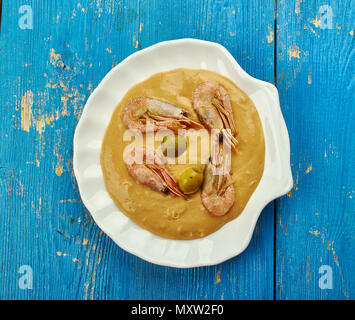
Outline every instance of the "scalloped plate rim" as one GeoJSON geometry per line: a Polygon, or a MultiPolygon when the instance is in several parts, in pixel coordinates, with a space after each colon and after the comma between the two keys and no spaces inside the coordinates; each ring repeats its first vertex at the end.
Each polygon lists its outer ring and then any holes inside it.
{"type": "MultiPolygon", "coordinates": [[[[213,265],[221,263],[239,255],[246,249],[250,242],[258,219],[262,211],[268,203],[281,196],[287,193],[292,189],[293,181],[290,164],[290,147],[289,138],[286,125],[281,111],[277,89],[275,86],[270,83],[255,78],[248,74],[238,63],[225,47],[217,43],[208,41],[188,38],[182,39],[163,41],[131,54],[108,72],[93,92],[89,97],[86,103],[83,111],[75,130],[73,142],[73,169],[77,182],[80,195],[83,203],[88,209],[95,222],[103,232],[104,232],[122,249],[142,259],[154,264],[171,267],[180,268],[189,268],[213,265]],[[97,220],[94,213],[87,207],[86,203],[87,199],[83,193],[80,179],[78,179],[79,166],[80,166],[78,158],[76,145],[78,145],[80,138],[80,129],[87,117],[89,111],[87,107],[98,93],[103,90],[106,82],[110,80],[111,75],[135,58],[136,56],[143,55],[164,46],[166,46],[181,43],[187,44],[191,43],[212,46],[219,49],[229,60],[242,75],[256,83],[262,84],[268,90],[273,91],[277,102],[276,107],[279,112],[279,123],[281,132],[284,136],[284,142],[287,141],[285,156],[288,160],[286,164],[284,162],[285,168],[289,170],[284,178],[285,186],[276,193],[265,196],[262,202],[261,209],[253,215],[253,218],[249,225],[249,230],[246,238],[236,251],[222,258],[207,262],[198,262],[185,264],[181,263],[162,261],[162,259],[152,258],[127,246],[123,243],[116,240],[114,236],[97,220]]],[[[205,239],[203,238],[192,240],[173,240],[160,238],[169,241],[187,242],[205,239]]],[[[258,186],[254,191],[255,192],[259,186],[265,174],[265,165],[264,171],[258,186]]],[[[220,231],[223,227],[222,227],[215,232],[220,231]]],[[[232,219],[228,224],[236,219],[232,219]]],[[[243,215],[243,211],[239,216],[243,215]]],[[[119,212],[123,213],[117,208],[119,212]]],[[[153,235],[159,238],[159,236],[153,235]]]]}

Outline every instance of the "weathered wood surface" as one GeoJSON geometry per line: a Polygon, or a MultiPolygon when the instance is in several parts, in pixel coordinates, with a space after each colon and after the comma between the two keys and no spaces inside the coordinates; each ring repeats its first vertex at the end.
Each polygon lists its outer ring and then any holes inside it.
{"type": "Polygon", "coordinates": [[[276,298],[281,299],[347,299],[354,298],[355,271],[354,214],[355,181],[354,166],[354,107],[355,79],[354,38],[355,2],[350,0],[346,1],[327,1],[329,7],[322,13],[325,1],[279,1],[277,8],[277,86],[279,90],[284,114],[289,131],[291,146],[291,161],[295,185],[289,196],[277,200],[276,239],[276,298]],[[318,282],[321,275],[318,269],[323,265],[329,265],[333,272],[333,289],[321,290],[318,282]],[[328,15],[328,21],[322,20],[328,15]]]}
{"type": "Polygon", "coordinates": [[[81,203],[72,169],[72,141],[74,129],[86,100],[98,83],[111,68],[133,52],[162,40],[186,37],[194,37],[217,41],[226,46],[249,73],[273,83],[273,44],[267,41],[274,19],[273,0],[260,11],[264,0],[252,5],[239,1],[98,1],[26,1],[33,9],[33,30],[21,30],[18,25],[20,1],[3,1],[3,12],[1,36],[1,96],[3,101],[1,111],[1,151],[1,179],[1,285],[0,294],[2,298],[117,299],[135,298],[194,299],[256,299],[273,297],[273,204],[264,210],[252,242],[246,252],[239,257],[215,267],[180,270],[152,265],[124,252],[99,230],[81,203]],[[21,265],[30,265],[33,269],[33,290],[20,290],[18,286],[18,270],[21,265]]]}
{"type": "Polygon", "coordinates": [[[334,4],[334,30],[321,30],[316,19],[320,1],[277,1],[277,30],[275,34],[275,0],[176,1],[140,0],[123,1],[103,0],[62,1],[58,0],[3,0],[0,39],[0,129],[0,299],[224,299],[353,298],[354,242],[352,232],[354,225],[354,145],[351,136],[354,127],[353,116],[354,81],[353,33],[354,9],[349,0],[334,4]],[[182,270],[152,265],[121,250],[97,227],[81,202],[72,168],[72,141],[74,130],[88,96],[111,68],[135,51],[161,41],[189,37],[215,41],[225,46],[247,72],[256,77],[273,83],[275,71],[283,110],[290,133],[293,171],[296,184],[290,197],[286,196],[264,209],[248,249],[238,257],[217,266],[182,270]],[[323,263],[333,267],[334,290],[321,290],[318,286],[318,269],[323,263]],[[33,290],[22,290],[19,286],[19,267],[29,264],[33,271],[33,290]],[[33,9],[33,29],[22,30],[19,26],[19,8],[25,4],[33,9]]]}

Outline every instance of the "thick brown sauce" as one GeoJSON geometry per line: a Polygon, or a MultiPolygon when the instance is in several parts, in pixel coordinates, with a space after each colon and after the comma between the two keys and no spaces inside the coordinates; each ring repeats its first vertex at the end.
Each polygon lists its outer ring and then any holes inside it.
{"type": "MultiPolygon", "coordinates": [[[[261,122],[257,111],[251,99],[230,80],[216,73],[204,70],[178,69],[156,74],[131,88],[119,104],[114,112],[104,138],[101,154],[101,161],[106,187],[110,195],[120,210],[140,226],[162,237],[173,239],[193,239],[203,237],[215,231],[229,221],[236,218],[243,210],[262,177],[264,167],[265,147],[264,137],[261,122]],[[162,100],[181,107],[187,110],[191,116],[197,119],[192,107],[192,92],[198,85],[207,80],[214,81],[222,85],[229,94],[234,114],[234,118],[238,133],[238,151],[232,154],[232,171],[235,188],[235,202],[232,208],[225,216],[219,217],[214,216],[207,211],[201,203],[200,192],[195,193],[186,200],[158,193],[134,181],[127,171],[123,158],[123,152],[126,146],[132,142],[123,142],[123,134],[126,129],[121,119],[121,111],[128,101],[136,97],[141,96],[162,100]]],[[[177,165],[169,164],[168,168],[176,179],[185,168],[192,165],[177,165]]]]}

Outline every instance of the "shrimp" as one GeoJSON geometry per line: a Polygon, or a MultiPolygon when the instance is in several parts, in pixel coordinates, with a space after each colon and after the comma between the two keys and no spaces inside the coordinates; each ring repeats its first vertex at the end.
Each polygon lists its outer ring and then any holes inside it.
{"type": "Polygon", "coordinates": [[[212,159],[207,165],[205,169],[204,180],[201,193],[201,197],[202,203],[207,210],[207,211],[216,216],[222,216],[226,214],[232,207],[235,201],[235,190],[234,186],[233,181],[229,172],[222,174],[215,174],[216,165],[212,159]]]}
{"type": "Polygon", "coordinates": [[[130,175],[138,182],[150,188],[155,191],[165,194],[169,194],[170,192],[177,197],[181,197],[186,199],[186,196],[179,190],[176,182],[170,174],[164,164],[164,159],[157,154],[154,150],[143,147],[135,147],[125,158],[126,166],[130,175]]]}
{"type": "Polygon", "coordinates": [[[150,131],[156,131],[160,129],[169,129],[177,133],[178,129],[184,129],[189,127],[196,128],[202,128],[202,125],[188,117],[187,111],[179,107],[159,100],[142,97],[137,97],[127,103],[122,112],[122,118],[123,122],[128,129],[137,129],[142,132],[150,131]],[[153,126],[146,126],[149,124],[153,124],[153,126]]]}
{"type": "Polygon", "coordinates": [[[238,141],[235,137],[237,133],[234,121],[232,108],[228,93],[222,86],[217,83],[209,81],[207,81],[200,84],[193,92],[193,106],[196,113],[197,113],[200,120],[208,130],[217,129],[223,131],[223,136],[218,137],[219,141],[223,137],[227,137],[227,140],[235,150],[238,141]]]}

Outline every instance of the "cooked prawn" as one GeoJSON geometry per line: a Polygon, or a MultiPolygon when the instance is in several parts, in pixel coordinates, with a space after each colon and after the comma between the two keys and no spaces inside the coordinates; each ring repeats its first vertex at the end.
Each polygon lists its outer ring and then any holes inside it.
{"type": "Polygon", "coordinates": [[[176,132],[180,129],[191,128],[202,128],[202,125],[188,117],[187,111],[174,105],[159,100],[142,97],[137,97],[127,103],[122,112],[122,120],[126,127],[130,129],[137,129],[142,132],[151,131],[156,131],[160,129],[169,129],[176,132]]]}
{"type": "Polygon", "coordinates": [[[154,150],[143,147],[137,147],[132,149],[125,158],[125,162],[129,173],[136,181],[150,188],[155,191],[167,194],[171,193],[178,197],[186,198],[184,194],[179,189],[176,182],[165,167],[164,159],[157,154],[154,150]]]}
{"type": "Polygon", "coordinates": [[[221,174],[216,174],[217,168],[216,169],[217,164],[212,159],[207,165],[205,169],[204,180],[201,193],[201,199],[204,206],[210,213],[216,216],[222,216],[226,214],[232,207],[235,201],[235,190],[232,178],[228,171],[221,174]]]}
{"type": "Polygon", "coordinates": [[[228,93],[220,84],[211,81],[207,81],[200,84],[193,92],[193,106],[200,120],[208,130],[217,129],[223,132],[223,137],[225,137],[235,150],[238,141],[235,137],[237,133],[234,121],[232,108],[228,93]]]}

